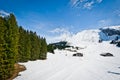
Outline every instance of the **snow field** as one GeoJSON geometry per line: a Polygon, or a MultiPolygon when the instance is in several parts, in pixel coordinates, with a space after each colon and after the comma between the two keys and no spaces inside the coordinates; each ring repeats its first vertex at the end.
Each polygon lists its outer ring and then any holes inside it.
{"type": "Polygon", "coordinates": [[[90,44],[90,42],[87,46],[87,42],[84,49],[80,49],[76,51],[79,52],[83,53],[83,57],[74,57],[71,55],[75,53],[76,52],[72,52],[65,50],[55,50],[55,54],[48,53],[48,59],[46,60],[44,60],[30,61],[26,63],[20,63],[23,64],[27,67],[27,70],[23,72],[19,73],[22,74],[13,80],[120,80],[120,48],[115,47],[115,45],[110,45],[109,42],[105,42],[101,43],[95,43],[90,44]],[[105,53],[103,52],[109,52],[113,54],[115,56],[113,57],[106,57],[100,56],[101,53],[105,53]]]}

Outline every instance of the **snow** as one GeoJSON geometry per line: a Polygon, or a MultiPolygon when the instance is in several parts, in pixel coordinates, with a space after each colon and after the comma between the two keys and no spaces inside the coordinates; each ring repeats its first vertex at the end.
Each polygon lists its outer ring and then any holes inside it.
{"type": "MultiPolygon", "coordinates": [[[[44,60],[30,61],[26,63],[21,63],[19,64],[24,64],[27,68],[27,70],[23,72],[19,73],[22,74],[13,80],[120,80],[120,48],[119,48],[114,45],[109,44],[109,42],[107,41],[100,43],[86,43],[88,42],[81,43],[86,45],[87,46],[76,51],[82,53],[83,53],[83,57],[73,57],[72,55],[77,52],[71,52],[67,50],[60,50],[56,49],[55,52],[55,54],[48,53],[48,59],[46,60],[44,60]],[[113,53],[114,57],[106,57],[100,56],[101,53],[105,53],[106,52],[113,53]]],[[[79,47],[81,47],[80,45],[79,47]]]]}
{"type": "Polygon", "coordinates": [[[66,38],[66,42],[67,40],[69,44],[73,46],[82,46],[80,47],[84,46],[82,47],[86,46],[86,42],[87,44],[90,43],[92,44],[92,43],[95,44],[93,43],[97,43],[100,41],[98,40],[106,41],[115,40],[117,36],[118,37],[120,38],[120,35],[115,35],[109,36],[104,33],[103,33],[101,29],[107,29],[107,28],[111,29],[120,30],[120,26],[110,26],[108,27],[104,27],[100,29],[96,29],[84,30],[80,32],[78,32],[78,33],[73,35],[72,37],[66,38]]]}
{"type": "Polygon", "coordinates": [[[120,25],[116,26],[113,26],[103,27],[103,29],[107,29],[107,28],[111,29],[120,30],[120,25]]]}
{"type": "Polygon", "coordinates": [[[92,30],[84,30],[80,32],[79,32],[71,37],[72,38],[68,38],[66,39],[68,43],[72,46],[75,46],[86,47],[86,42],[87,44],[90,43],[92,44],[94,41],[94,43],[98,43],[100,35],[99,37],[99,34],[100,30],[90,29],[92,30]]]}
{"type": "MultiPolygon", "coordinates": [[[[115,46],[117,45],[110,44],[110,40],[115,39],[117,35],[109,36],[105,35],[101,30],[97,29],[92,29],[90,30],[85,30],[78,33],[68,38],[66,36],[66,40],[67,40],[69,45],[76,47],[79,47],[78,51],[76,48],[76,51],[78,52],[73,51],[75,50],[75,48],[69,47],[71,48],[67,48],[64,50],[60,50],[56,49],[55,52],[55,54],[49,53],[48,52],[47,59],[48,60],[44,60],[30,61],[26,63],[19,63],[25,65],[27,68],[27,70],[23,72],[19,73],[22,74],[13,80],[120,80],[120,48],[118,47],[115,46]],[[101,53],[110,53],[114,55],[113,57],[104,57],[99,54],[103,54],[101,53]],[[71,56],[76,53],[83,53],[83,57],[75,57],[71,56]],[[103,42],[102,43],[98,43],[99,39],[100,41],[102,38],[103,42]]],[[[113,27],[108,27],[110,28],[118,30],[120,30],[120,26],[111,26],[113,27]]],[[[106,28],[102,28],[104,29],[108,28],[107,26],[106,28]]]]}

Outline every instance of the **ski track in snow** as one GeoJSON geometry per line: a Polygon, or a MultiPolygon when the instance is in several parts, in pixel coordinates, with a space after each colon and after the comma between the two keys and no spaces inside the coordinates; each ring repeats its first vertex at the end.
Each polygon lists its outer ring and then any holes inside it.
{"type": "Polygon", "coordinates": [[[22,74],[13,80],[120,80],[120,48],[118,48],[113,45],[111,45],[107,42],[103,42],[103,43],[94,44],[94,45],[92,44],[88,46],[86,47],[88,48],[78,50],[78,52],[82,52],[84,56],[82,57],[72,57],[72,53],[68,51],[62,50],[63,51],[57,50],[55,50],[55,54],[48,53],[48,59],[43,61],[44,60],[30,61],[26,63],[21,63],[19,64],[24,64],[27,68],[27,70],[23,72],[19,73],[22,74]],[[115,56],[113,57],[104,57],[99,55],[104,52],[109,52],[113,54],[115,56]],[[66,55],[67,53],[67,57],[66,55]]]}

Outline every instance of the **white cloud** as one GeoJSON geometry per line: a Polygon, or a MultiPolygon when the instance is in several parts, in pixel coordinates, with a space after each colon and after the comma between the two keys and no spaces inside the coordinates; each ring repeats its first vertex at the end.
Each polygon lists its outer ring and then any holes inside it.
{"type": "Polygon", "coordinates": [[[56,28],[50,31],[49,32],[55,35],[53,36],[48,36],[47,39],[48,41],[46,42],[50,43],[60,41],[64,41],[68,39],[72,36],[72,34],[68,29],[64,28],[56,28]]]}
{"type": "Polygon", "coordinates": [[[103,0],[70,0],[70,2],[72,6],[72,7],[77,8],[88,9],[92,9],[93,5],[102,3],[103,0]]]}
{"type": "Polygon", "coordinates": [[[104,0],[97,0],[98,3],[100,3],[104,0]]]}
{"type": "Polygon", "coordinates": [[[87,1],[88,0],[70,0],[70,2],[73,8],[74,7],[78,7],[79,4],[87,1]]]}
{"type": "Polygon", "coordinates": [[[8,15],[10,14],[4,11],[5,10],[0,10],[0,15],[8,15]]]}
{"type": "Polygon", "coordinates": [[[70,2],[72,6],[75,6],[78,0],[71,0],[70,2]]]}
{"type": "Polygon", "coordinates": [[[55,42],[58,41],[66,41],[68,39],[70,39],[68,38],[72,35],[68,33],[63,33],[63,34],[56,36],[50,39],[53,39],[51,41],[55,42]]]}
{"type": "Polygon", "coordinates": [[[98,22],[98,26],[109,26],[111,24],[111,20],[109,19],[102,19],[104,20],[99,20],[98,22]]]}
{"type": "Polygon", "coordinates": [[[56,28],[48,32],[55,33],[69,33],[67,32],[69,31],[64,28],[56,28]]]}
{"type": "Polygon", "coordinates": [[[84,8],[91,9],[94,3],[93,1],[89,2],[86,2],[83,6],[84,8]]]}
{"type": "Polygon", "coordinates": [[[116,15],[120,17],[120,10],[115,10],[114,12],[116,15]]]}

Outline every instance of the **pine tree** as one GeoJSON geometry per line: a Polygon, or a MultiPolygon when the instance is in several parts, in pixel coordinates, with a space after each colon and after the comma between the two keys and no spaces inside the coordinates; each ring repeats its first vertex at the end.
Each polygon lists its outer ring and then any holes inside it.
{"type": "Polygon", "coordinates": [[[53,53],[54,55],[54,49],[55,49],[53,45],[52,44],[48,44],[50,45],[47,45],[47,51],[53,53]]]}
{"type": "Polygon", "coordinates": [[[15,64],[17,60],[18,48],[18,37],[19,39],[18,34],[18,28],[16,20],[14,15],[12,14],[10,14],[9,18],[7,20],[7,29],[5,33],[6,33],[5,37],[6,43],[6,51],[5,49],[7,56],[7,61],[8,67],[7,65],[8,69],[7,67],[8,70],[7,70],[9,74],[10,77],[13,73],[14,69],[14,64],[15,64]]]}
{"type": "Polygon", "coordinates": [[[41,47],[42,45],[41,50],[40,59],[46,59],[47,53],[47,45],[46,40],[47,39],[43,38],[41,40],[41,47]]]}
{"type": "Polygon", "coordinates": [[[28,30],[27,30],[25,35],[26,35],[25,41],[26,45],[25,46],[26,58],[27,61],[30,60],[30,53],[31,47],[30,34],[28,30]]]}
{"type": "Polygon", "coordinates": [[[18,28],[16,20],[13,14],[9,14],[11,15],[6,18],[0,18],[1,22],[0,20],[0,29],[1,27],[0,32],[0,37],[1,35],[0,43],[1,41],[0,46],[1,50],[0,51],[0,65],[1,63],[0,72],[0,78],[1,80],[5,80],[10,77],[13,73],[14,69],[14,65],[17,59],[18,49],[18,44],[17,46],[18,40],[18,28]]]}
{"type": "Polygon", "coordinates": [[[26,32],[20,25],[19,32],[19,41],[18,46],[19,44],[18,51],[19,53],[18,54],[19,58],[18,56],[18,61],[23,62],[29,61],[25,58],[27,57],[26,54],[28,53],[25,52],[26,46],[26,41],[25,43],[26,36],[26,32]]]}
{"type": "Polygon", "coordinates": [[[11,58],[15,59],[13,60],[15,64],[16,60],[17,61],[18,47],[18,42],[19,36],[18,27],[15,16],[12,14],[11,13],[7,21],[7,30],[9,30],[5,32],[7,33],[6,36],[6,40],[7,38],[6,42],[8,47],[8,50],[10,50],[11,58]]]}
{"type": "Polygon", "coordinates": [[[7,54],[5,52],[5,46],[4,48],[5,44],[5,37],[4,39],[6,29],[7,29],[6,25],[6,21],[1,17],[0,18],[0,80],[5,80],[8,76],[7,70],[4,68],[8,65],[6,65],[7,59],[7,54]]]}

